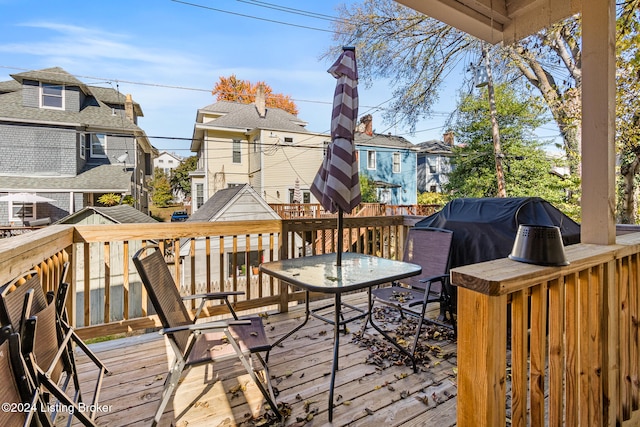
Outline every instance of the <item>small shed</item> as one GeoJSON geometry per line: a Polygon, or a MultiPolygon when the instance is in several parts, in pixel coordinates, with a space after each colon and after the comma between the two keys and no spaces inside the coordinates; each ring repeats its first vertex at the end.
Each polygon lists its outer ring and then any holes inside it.
{"type": "MultiPolygon", "coordinates": [[[[199,222],[279,220],[282,219],[249,184],[218,190],[212,197],[208,200],[188,219],[186,223],[199,222]]],[[[210,239],[210,249],[212,254],[221,254],[221,257],[214,257],[217,261],[211,264],[211,277],[218,282],[221,276],[225,280],[253,278],[257,276],[257,268],[260,263],[272,260],[268,250],[271,237],[267,234],[260,236],[256,235],[250,235],[248,242],[244,237],[236,242],[236,250],[234,255],[234,243],[231,238],[224,239],[224,248],[220,249],[220,239],[210,239]],[[263,250],[258,250],[260,237],[263,250]]],[[[188,241],[181,242],[180,259],[183,265],[181,282],[185,293],[189,288],[191,278],[191,264],[188,260],[190,253],[190,246],[188,241]]],[[[206,283],[206,263],[204,259],[195,259],[195,285],[204,287],[206,283]]],[[[205,255],[205,238],[197,238],[196,243],[196,257],[205,255]]],[[[302,244],[300,238],[296,237],[298,245],[302,244]]],[[[276,235],[274,245],[278,246],[276,235]]],[[[274,259],[278,253],[273,253],[274,259]]]]}
{"type": "MultiPolygon", "coordinates": [[[[88,206],[56,222],[56,224],[75,224],[92,225],[137,223],[135,224],[155,223],[159,222],[129,205],[118,205],[110,207],[88,206]]],[[[105,279],[104,246],[98,243],[90,243],[90,302],[91,324],[104,323],[104,287],[105,279]]],[[[110,317],[111,321],[124,319],[124,275],[122,263],[111,263],[109,280],[111,284],[110,307],[110,317]]],[[[130,272],[128,299],[129,297],[130,318],[142,316],[140,309],[141,289],[141,283],[137,277],[133,263],[129,267],[130,272]]],[[[81,271],[77,270],[75,276],[77,286],[76,291],[76,316],[77,326],[84,326],[84,276],[81,271]]],[[[124,259],[124,248],[122,242],[112,242],[109,249],[111,259],[124,259]]],[[[75,258],[77,267],[84,265],[84,250],[81,244],[76,244],[75,258]]],[[[131,241],[128,248],[129,252],[129,262],[131,262],[131,257],[141,246],[141,241],[131,241]]]]}
{"type": "Polygon", "coordinates": [[[278,215],[252,187],[248,183],[240,186],[236,186],[224,189],[218,191],[209,199],[196,211],[192,215],[188,220],[190,222],[207,222],[226,221],[249,220],[258,220],[281,219],[278,215]]]}

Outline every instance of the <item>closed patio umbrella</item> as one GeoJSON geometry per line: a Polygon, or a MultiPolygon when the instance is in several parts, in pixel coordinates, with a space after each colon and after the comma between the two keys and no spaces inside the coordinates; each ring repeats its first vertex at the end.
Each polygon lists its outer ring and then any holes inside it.
{"type": "Polygon", "coordinates": [[[303,199],[301,190],[300,186],[300,182],[299,178],[296,178],[294,185],[293,198],[292,198],[293,203],[302,203],[303,199]]]}
{"type": "Polygon", "coordinates": [[[357,82],[358,78],[355,54],[355,47],[344,47],[342,53],[338,59],[328,70],[337,80],[334,96],[331,126],[331,137],[332,141],[328,146],[326,155],[320,168],[313,182],[310,190],[328,212],[338,212],[338,236],[337,265],[341,265],[341,258],[343,239],[343,212],[350,213],[361,201],[356,153],[353,141],[358,112],[358,101],[357,82]]]}

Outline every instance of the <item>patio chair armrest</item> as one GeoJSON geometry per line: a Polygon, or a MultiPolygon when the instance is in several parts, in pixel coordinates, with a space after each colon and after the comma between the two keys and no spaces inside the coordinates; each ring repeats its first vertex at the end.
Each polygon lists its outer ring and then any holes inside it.
{"type": "Polygon", "coordinates": [[[209,300],[224,299],[230,296],[239,295],[244,295],[244,291],[228,291],[226,292],[204,293],[184,296],[181,298],[185,301],[203,298],[201,299],[209,300]]]}
{"type": "Polygon", "coordinates": [[[444,274],[446,275],[440,275],[423,278],[418,281],[421,283],[430,283],[439,281],[443,283],[449,278],[449,274],[444,274]]]}
{"type": "Polygon", "coordinates": [[[170,334],[183,331],[192,331],[215,330],[222,330],[230,326],[239,325],[251,325],[251,320],[230,320],[228,321],[215,321],[211,322],[201,323],[192,324],[160,329],[159,333],[164,334],[170,334]]]}

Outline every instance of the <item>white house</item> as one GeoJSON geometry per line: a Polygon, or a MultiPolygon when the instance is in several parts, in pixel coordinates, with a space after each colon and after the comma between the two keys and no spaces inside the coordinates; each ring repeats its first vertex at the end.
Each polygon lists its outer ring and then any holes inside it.
{"type": "Polygon", "coordinates": [[[293,192],[297,178],[305,204],[317,202],[310,194],[309,189],[324,157],[324,148],[330,143],[330,135],[313,133],[305,129],[306,122],[296,116],[277,108],[266,108],[264,96],[258,95],[255,103],[251,104],[223,101],[198,109],[191,148],[199,157],[197,170],[191,173],[192,183],[192,212],[196,212],[211,197],[219,190],[238,185],[250,184],[263,199],[270,203],[292,203],[293,192]]]}
{"type": "Polygon", "coordinates": [[[162,151],[153,161],[154,169],[157,168],[161,169],[167,176],[171,176],[172,172],[180,165],[182,161],[181,157],[174,153],[170,153],[166,151],[162,151]]]}

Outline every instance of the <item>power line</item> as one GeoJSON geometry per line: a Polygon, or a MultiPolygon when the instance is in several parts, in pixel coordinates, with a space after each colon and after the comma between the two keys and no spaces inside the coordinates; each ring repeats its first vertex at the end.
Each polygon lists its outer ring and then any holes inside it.
{"type": "Polygon", "coordinates": [[[335,34],[335,31],[326,29],[297,24],[266,18],[225,10],[188,2],[180,0],[171,0],[171,1],[189,6],[233,15],[257,20],[295,27],[305,29],[335,34]]]}
{"type": "Polygon", "coordinates": [[[261,1],[257,0],[235,0],[242,3],[243,3],[275,10],[282,11],[288,13],[334,22],[338,21],[346,23],[349,21],[329,15],[304,10],[300,9],[292,8],[271,3],[261,1]]]}

